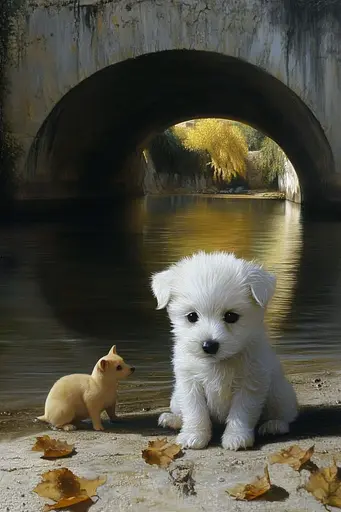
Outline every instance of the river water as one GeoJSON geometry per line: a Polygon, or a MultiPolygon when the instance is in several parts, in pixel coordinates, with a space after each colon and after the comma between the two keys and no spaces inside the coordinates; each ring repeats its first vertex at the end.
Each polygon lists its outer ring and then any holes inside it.
{"type": "Polygon", "coordinates": [[[120,401],[126,409],[137,410],[167,405],[172,383],[170,359],[171,344],[168,321],[165,312],[156,310],[149,283],[151,273],[198,249],[234,251],[238,256],[257,259],[276,272],[278,280],[276,293],[266,316],[272,340],[289,373],[341,368],[341,222],[302,222],[299,206],[274,200],[244,199],[202,196],[158,196],[136,200],[120,208],[104,221],[76,221],[28,224],[23,226],[2,227],[0,233],[0,411],[41,406],[50,387],[57,378],[67,373],[90,372],[94,364],[115,342],[119,352],[130,363],[137,367],[137,372],[121,386],[120,401]]]}

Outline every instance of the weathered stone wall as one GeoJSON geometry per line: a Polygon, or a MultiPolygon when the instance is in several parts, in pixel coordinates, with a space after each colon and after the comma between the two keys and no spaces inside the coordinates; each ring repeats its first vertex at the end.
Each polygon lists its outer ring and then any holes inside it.
{"type": "Polygon", "coordinates": [[[21,141],[12,135],[10,119],[6,119],[5,112],[6,99],[10,95],[11,87],[11,81],[7,74],[8,68],[7,66],[9,51],[11,43],[11,34],[14,29],[13,25],[18,7],[20,6],[20,0],[3,0],[0,9],[0,210],[6,209],[9,203],[14,196],[16,187],[18,185],[15,172],[15,166],[20,154],[21,146],[21,141]]]}
{"type": "Polygon", "coordinates": [[[150,154],[147,150],[143,155],[143,171],[144,175],[143,186],[143,192],[146,194],[174,193],[183,192],[193,193],[210,192],[214,193],[218,191],[218,189],[213,182],[212,176],[210,176],[208,172],[206,176],[199,172],[197,174],[185,175],[165,169],[157,169],[150,154]]]}
{"type": "MultiPolygon", "coordinates": [[[[174,49],[208,50],[240,58],[260,67],[290,87],[312,111],[322,126],[333,152],[335,167],[325,179],[338,200],[341,195],[341,146],[339,142],[341,119],[339,112],[341,101],[341,68],[338,61],[341,50],[341,4],[336,0],[235,0],[186,1],[172,0],[54,0],[22,0],[21,5],[5,0],[16,7],[16,11],[6,11],[13,15],[10,34],[6,36],[6,74],[9,86],[5,99],[5,116],[7,129],[14,136],[22,151],[16,167],[22,182],[33,180],[25,165],[28,152],[45,119],[64,96],[83,80],[105,67],[144,54],[174,49]]],[[[206,83],[213,96],[216,85],[214,76],[206,83]]],[[[52,176],[46,175],[39,180],[50,182],[52,176]]]]}
{"type": "Polygon", "coordinates": [[[286,159],[284,168],[283,173],[278,176],[278,187],[281,192],[285,193],[287,199],[293,202],[297,203],[301,203],[301,193],[299,181],[297,175],[293,166],[290,161],[286,159]]]}

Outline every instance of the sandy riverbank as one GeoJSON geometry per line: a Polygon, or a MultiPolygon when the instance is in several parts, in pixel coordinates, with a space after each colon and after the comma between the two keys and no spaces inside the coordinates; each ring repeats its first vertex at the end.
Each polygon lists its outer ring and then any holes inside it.
{"type": "Polygon", "coordinates": [[[167,191],[156,194],[149,194],[152,196],[173,196],[177,195],[186,196],[195,196],[224,198],[235,199],[257,199],[280,200],[285,201],[285,194],[279,191],[259,190],[249,190],[244,192],[238,193],[225,193],[217,191],[189,192],[185,190],[176,190],[171,192],[167,191]]]}
{"type": "Polygon", "coordinates": [[[161,430],[157,426],[158,410],[142,414],[124,414],[122,424],[113,425],[105,432],[101,433],[85,430],[69,433],[44,431],[54,437],[76,443],[77,453],[71,458],[49,461],[40,459],[40,454],[30,450],[37,433],[42,431],[43,425],[32,423],[33,411],[27,411],[13,416],[1,417],[0,429],[0,473],[1,491],[0,510],[6,512],[35,512],[43,509],[44,500],[32,492],[44,471],[66,466],[80,476],[90,477],[105,474],[108,482],[97,490],[100,498],[90,511],[155,511],[159,512],[236,511],[246,510],[296,512],[323,512],[326,508],[300,487],[309,476],[308,471],[302,470],[300,474],[287,466],[275,465],[270,467],[270,475],[273,483],[285,489],[289,495],[280,502],[255,501],[251,503],[235,501],[226,494],[225,489],[238,482],[245,482],[262,473],[269,454],[295,443],[307,448],[315,443],[314,463],[322,466],[331,463],[334,456],[341,466],[341,373],[320,371],[313,374],[296,374],[291,378],[296,388],[302,409],[300,417],[295,424],[290,435],[279,438],[259,439],[253,450],[235,453],[224,451],[219,445],[219,430],[213,443],[208,449],[200,451],[186,451],[181,461],[193,460],[196,495],[189,497],[179,497],[177,490],[170,482],[167,471],[146,464],[141,457],[141,450],[147,446],[148,440],[166,435],[171,440],[174,432],[161,430]]]}

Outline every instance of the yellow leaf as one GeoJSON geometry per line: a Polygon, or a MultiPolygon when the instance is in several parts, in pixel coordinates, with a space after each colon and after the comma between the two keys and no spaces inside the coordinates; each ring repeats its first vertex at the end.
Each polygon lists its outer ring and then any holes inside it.
{"type": "Polygon", "coordinates": [[[37,439],[36,444],[32,447],[32,451],[37,451],[44,452],[43,457],[48,458],[57,458],[64,457],[71,454],[74,450],[74,445],[69,445],[66,441],[61,441],[51,438],[47,435],[35,438],[37,439]]]}
{"type": "Polygon", "coordinates": [[[93,480],[89,480],[84,478],[80,478],[67,468],[62,468],[47,472],[42,475],[42,481],[33,489],[39,496],[51,499],[58,503],[51,505],[45,505],[45,511],[63,508],[82,502],[86,501],[97,494],[97,487],[105,483],[107,477],[99,477],[93,480]]]}
{"type": "Polygon", "coordinates": [[[166,438],[162,439],[158,439],[155,441],[150,441],[148,444],[148,448],[142,451],[142,456],[146,463],[152,465],[154,464],[160,467],[165,468],[176,458],[180,457],[183,453],[180,445],[174,444],[169,445],[166,438]]]}
{"type": "Polygon", "coordinates": [[[329,467],[323,468],[311,474],[309,479],[305,487],[306,490],[311,493],[314,497],[325,505],[328,505],[341,508],[341,481],[339,477],[339,470],[334,461],[334,465],[329,467]]]}
{"type": "Polygon", "coordinates": [[[51,505],[47,505],[47,503],[44,507],[43,512],[49,512],[49,511],[72,507],[74,505],[78,504],[82,502],[89,502],[89,505],[93,504],[93,501],[85,494],[83,495],[79,495],[75,497],[61,499],[56,503],[51,505]]]}
{"type": "Polygon", "coordinates": [[[287,464],[297,471],[301,469],[304,464],[310,460],[314,452],[314,445],[307,450],[302,450],[298,445],[294,445],[286,449],[284,449],[277,453],[273,454],[269,456],[269,462],[272,464],[278,463],[283,464],[287,464]]]}
{"type": "Polygon", "coordinates": [[[227,490],[228,494],[237,499],[238,500],[243,500],[250,501],[260,497],[270,490],[271,484],[267,465],[264,469],[264,476],[260,477],[256,477],[254,481],[249,484],[238,484],[234,487],[227,490]]]}

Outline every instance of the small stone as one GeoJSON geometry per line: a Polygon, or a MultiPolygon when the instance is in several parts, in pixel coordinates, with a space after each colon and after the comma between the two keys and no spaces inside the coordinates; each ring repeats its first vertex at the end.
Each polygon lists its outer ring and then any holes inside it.
{"type": "Polygon", "coordinates": [[[321,378],[315,378],[314,381],[314,383],[320,383],[321,382],[321,378]]]}
{"type": "Polygon", "coordinates": [[[219,477],[218,480],[220,482],[225,482],[225,478],[223,477],[219,477]]]}

